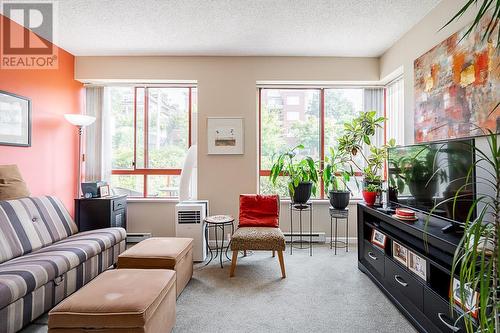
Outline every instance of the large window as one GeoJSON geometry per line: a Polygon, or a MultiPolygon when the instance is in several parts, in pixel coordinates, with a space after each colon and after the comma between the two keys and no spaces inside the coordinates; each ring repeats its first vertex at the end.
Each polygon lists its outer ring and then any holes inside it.
{"type": "Polygon", "coordinates": [[[394,138],[397,144],[403,145],[405,140],[404,137],[404,84],[403,77],[394,80],[387,85],[386,94],[386,116],[388,120],[386,128],[387,130],[387,138],[394,138]]]}
{"type": "MultiPolygon", "coordinates": [[[[281,179],[278,188],[274,190],[269,181],[269,175],[272,164],[273,157],[287,149],[302,143],[305,147],[302,154],[311,156],[314,160],[323,161],[325,156],[328,152],[329,147],[335,147],[338,138],[342,135],[344,122],[350,121],[365,109],[365,88],[346,88],[282,89],[260,88],[259,93],[260,129],[260,193],[274,193],[278,192],[281,196],[288,197],[285,176],[281,179]]],[[[349,185],[355,196],[359,196],[359,191],[353,178],[349,185]]],[[[322,183],[315,198],[324,198],[322,183]]],[[[362,177],[359,172],[356,177],[362,177]]],[[[379,98],[383,98],[382,92],[379,98]]]]}
{"type": "Polygon", "coordinates": [[[112,151],[112,185],[116,188],[132,197],[177,197],[181,170],[187,151],[191,144],[191,129],[193,109],[196,105],[196,88],[190,87],[139,87],[107,87],[111,119],[112,151]]]}

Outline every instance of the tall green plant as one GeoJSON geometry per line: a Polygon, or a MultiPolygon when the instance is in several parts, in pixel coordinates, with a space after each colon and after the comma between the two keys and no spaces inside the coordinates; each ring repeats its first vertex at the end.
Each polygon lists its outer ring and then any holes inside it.
{"type": "MultiPolygon", "coordinates": [[[[453,212],[462,198],[470,198],[470,194],[465,192],[466,188],[472,187],[488,189],[484,193],[478,192],[469,210],[465,221],[464,234],[456,250],[452,266],[450,286],[452,285],[454,276],[457,275],[460,283],[460,298],[462,304],[467,304],[468,288],[479,292],[477,330],[473,319],[465,309],[463,317],[466,325],[467,332],[500,332],[500,195],[500,148],[498,144],[498,134],[488,131],[488,150],[485,151],[477,147],[470,147],[476,153],[476,160],[470,168],[464,183],[458,190],[454,197],[442,201],[432,209],[431,213],[441,205],[453,202],[453,212]],[[480,170],[488,177],[475,176],[474,170],[480,170]],[[478,215],[473,218],[476,210],[478,215]]],[[[453,295],[450,295],[450,303],[454,304],[453,295]]],[[[439,168],[435,173],[439,172],[439,168]]]]}
{"type": "Polygon", "coordinates": [[[338,151],[348,157],[347,162],[353,166],[351,174],[354,175],[354,169],[363,173],[365,179],[369,182],[381,182],[381,171],[387,158],[387,148],[395,145],[394,139],[389,140],[388,144],[378,147],[372,143],[372,138],[376,133],[377,129],[382,129],[382,125],[385,121],[385,117],[378,117],[376,111],[370,111],[366,112],[362,112],[349,123],[344,123],[344,134],[338,139],[338,151]],[[365,165],[361,166],[355,158],[360,155],[365,165]],[[364,145],[369,146],[369,154],[365,154],[363,150],[364,145]]]}
{"type": "Polygon", "coordinates": [[[274,187],[277,185],[279,175],[288,177],[288,187],[291,197],[295,192],[295,188],[302,182],[312,182],[312,192],[315,196],[317,191],[318,173],[316,164],[311,157],[307,156],[296,162],[294,159],[297,154],[297,150],[305,149],[303,145],[299,145],[279,155],[273,163],[270,174],[270,180],[274,187]]]}

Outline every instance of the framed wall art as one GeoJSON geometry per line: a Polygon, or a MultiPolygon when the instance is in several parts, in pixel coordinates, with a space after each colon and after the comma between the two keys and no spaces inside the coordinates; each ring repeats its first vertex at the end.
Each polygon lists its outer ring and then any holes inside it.
{"type": "Polygon", "coordinates": [[[208,154],[244,154],[244,119],[240,117],[209,117],[207,120],[207,128],[208,154]]]}
{"type": "MultiPolygon", "coordinates": [[[[415,142],[426,142],[445,139],[476,136],[485,134],[478,128],[485,130],[498,131],[497,125],[500,121],[500,107],[494,108],[500,99],[500,55],[495,50],[491,41],[482,40],[482,29],[473,30],[471,34],[465,37],[468,26],[448,38],[414,61],[414,71],[415,112],[414,116],[415,142]]],[[[488,24],[487,20],[480,24],[488,24]]]]}
{"type": "Polygon", "coordinates": [[[3,91],[0,91],[0,145],[20,146],[27,147],[31,146],[31,100],[27,98],[3,91]]]}

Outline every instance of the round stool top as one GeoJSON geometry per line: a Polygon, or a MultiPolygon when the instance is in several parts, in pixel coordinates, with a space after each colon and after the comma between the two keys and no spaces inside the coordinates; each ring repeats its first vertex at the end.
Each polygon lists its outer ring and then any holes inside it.
{"type": "Polygon", "coordinates": [[[205,222],[210,223],[229,223],[234,221],[234,217],[233,217],[229,215],[212,215],[214,216],[209,216],[205,218],[205,222]]]}

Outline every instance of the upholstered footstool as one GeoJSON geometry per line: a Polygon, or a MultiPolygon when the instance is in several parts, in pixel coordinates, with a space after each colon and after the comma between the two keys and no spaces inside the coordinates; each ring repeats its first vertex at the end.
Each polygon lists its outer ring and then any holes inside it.
{"type": "Polygon", "coordinates": [[[286,276],[283,256],[283,252],[285,249],[285,238],[282,232],[279,228],[267,227],[239,227],[231,238],[231,250],[233,251],[231,271],[230,272],[230,277],[234,276],[234,273],[238,256],[238,251],[257,250],[272,251],[274,257],[275,250],[278,254],[282,276],[284,279],[286,276]]]}
{"type": "Polygon", "coordinates": [[[78,333],[90,332],[109,333],[113,332],[134,333],[150,333],[171,332],[176,322],[175,272],[170,270],[124,270],[110,270],[101,274],[84,287],[60,303],[49,312],[48,333],[78,333]]]}
{"type": "Polygon", "coordinates": [[[160,238],[150,238],[141,242],[122,253],[118,258],[118,269],[126,268],[131,269],[168,269],[175,270],[177,274],[176,289],[176,296],[179,296],[192,277],[193,273],[193,239],[189,238],[178,238],[162,237],[160,238]]]}

